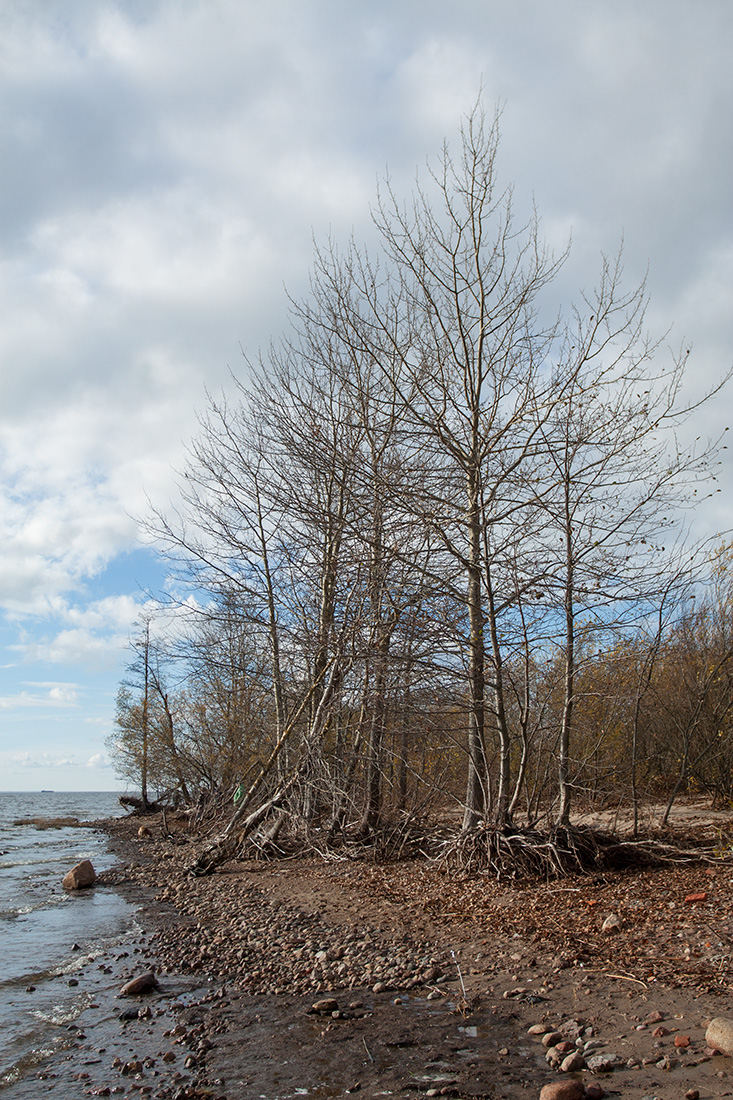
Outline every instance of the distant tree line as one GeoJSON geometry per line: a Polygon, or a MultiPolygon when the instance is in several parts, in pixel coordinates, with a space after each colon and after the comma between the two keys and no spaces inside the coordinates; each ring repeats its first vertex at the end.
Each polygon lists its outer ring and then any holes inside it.
{"type": "Polygon", "coordinates": [[[185,591],[167,635],[146,622],[134,642],[131,673],[119,693],[113,750],[121,772],[133,785],[193,801],[203,789],[236,803],[242,816],[260,807],[271,841],[281,834],[371,837],[383,826],[453,805],[465,830],[483,821],[501,828],[519,815],[567,824],[572,802],[629,801],[637,810],[649,795],[670,799],[693,789],[731,799],[733,642],[729,547],[706,556],[686,544],[684,517],[691,503],[715,490],[716,446],[682,444],[680,428],[700,405],[683,399],[687,351],[673,354],[645,332],[646,286],[625,289],[621,259],[603,258],[596,286],[559,314],[548,313],[564,261],[544,246],[537,217],[517,222],[510,193],[497,180],[498,122],[476,109],[465,122],[455,158],[448,148],[405,204],[386,185],[376,201],[377,255],[351,242],[317,251],[308,298],[292,304],[292,330],[235,381],[235,396],[211,401],[181,477],[181,506],[153,514],[148,525],[185,591]]]}

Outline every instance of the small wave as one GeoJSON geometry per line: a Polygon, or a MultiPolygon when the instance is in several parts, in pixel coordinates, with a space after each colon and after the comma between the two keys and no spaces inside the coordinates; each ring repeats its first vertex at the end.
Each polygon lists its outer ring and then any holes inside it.
{"type": "Polygon", "coordinates": [[[68,903],[70,899],[60,894],[51,894],[35,904],[29,904],[4,910],[0,910],[0,921],[4,921],[8,922],[30,914],[39,910],[45,909],[58,904],[68,903]]]}
{"type": "Polygon", "coordinates": [[[16,1060],[0,1072],[0,1090],[15,1084],[32,1069],[61,1051],[69,1049],[72,1045],[73,1040],[65,1037],[59,1037],[42,1047],[33,1050],[16,1060]]]}
{"type": "Polygon", "coordinates": [[[17,974],[0,981],[0,989],[19,987],[26,987],[30,985],[40,985],[49,980],[70,975],[93,962],[105,952],[105,945],[100,943],[89,950],[76,952],[73,956],[66,959],[60,963],[39,971],[17,974]]]}
{"type": "Polygon", "coordinates": [[[28,987],[30,985],[40,986],[43,983],[57,976],[56,971],[51,969],[46,969],[40,971],[11,976],[0,981],[0,990],[12,990],[16,988],[28,987]]]}
{"type": "MultiPolygon", "coordinates": [[[[34,856],[30,858],[20,859],[0,862],[0,869],[8,869],[32,866],[41,866],[51,864],[57,864],[61,862],[61,857],[58,853],[45,858],[41,858],[34,856]]],[[[88,856],[84,855],[79,858],[88,858],[88,856]]]]}
{"type": "Polygon", "coordinates": [[[90,1003],[91,997],[87,995],[74,1004],[65,1006],[57,1005],[45,1010],[41,1009],[33,1010],[31,1015],[42,1022],[56,1026],[66,1026],[76,1020],[90,1003]]]}
{"type": "Polygon", "coordinates": [[[0,920],[12,920],[16,918],[33,912],[39,906],[27,905],[7,910],[0,910],[0,920]]]}

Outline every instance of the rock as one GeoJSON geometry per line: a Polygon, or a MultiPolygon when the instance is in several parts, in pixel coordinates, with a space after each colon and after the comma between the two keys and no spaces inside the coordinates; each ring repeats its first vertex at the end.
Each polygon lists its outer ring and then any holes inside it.
{"type": "Polygon", "coordinates": [[[621,922],[619,918],[616,914],[612,913],[605,918],[601,927],[601,932],[608,934],[613,934],[618,933],[621,929],[621,922]]]}
{"type": "Polygon", "coordinates": [[[582,1053],[577,1050],[572,1053],[567,1054],[560,1064],[561,1071],[565,1073],[573,1072],[582,1069],[585,1065],[585,1061],[582,1053]]]}
{"type": "Polygon", "coordinates": [[[586,1086],[585,1096],[584,1100],[601,1100],[606,1095],[603,1089],[600,1085],[593,1083],[586,1086]]]}
{"type": "Polygon", "coordinates": [[[657,1068],[667,1071],[675,1069],[678,1064],[678,1060],[676,1058],[666,1055],[656,1063],[657,1068]]]}
{"type": "Polygon", "coordinates": [[[685,1100],[699,1100],[699,1090],[692,1088],[685,1093],[685,1100]]]}
{"type": "Polygon", "coordinates": [[[665,1019],[665,1015],[657,1010],[655,1010],[648,1015],[645,1019],[645,1024],[650,1024],[661,1023],[665,1019]]]}
{"type": "Polygon", "coordinates": [[[711,1020],[705,1034],[705,1040],[709,1047],[724,1055],[729,1056],[733,1055],[733,1020],[728,1018],[719,1017],[711,1020]]]}
{"type": "Polygon", "coordinates": [[[549,1029],[546,1024],[538,1023],[537,1024],[531,1025],[528,1029],[527,1034],[533,1036],[541,1036],[547,1033],[549,1029]]]}
{"type": "Polygon", "coordinates": [[[560,1081],[545,1085],[541,1090],[539,1100],[583,1100],[585,1093],[585,1088],[582,1082],[576,1081],[560,1081]]]}
{"type": "Polygon", "coordinates": [[[146,994],[158,990],[160,987],[153,971],[149,971],[132,979],[124,985],[120,991],[119,996],[132,996],[146,994]]]}
{"type": "Polygon", "coordinates": [[[95,883],[97,876],[92,864],[89,860],[83,860],[69,871],[62,880],[62,885],[64,889],[69,890],[81,889],[91,887],[95,883]]]}
{"type": "Polygon", "coordinates": [[[547,1048],[552,1047],[563,1040],[563,1037],[561,1033],[557,1031],[548,1031],[542,1038],[542,1045],[547,1048]]]}
{"type": "Polygon", "coordinates": [[[586,1059],[586,1067],[593,1072],[610,1072],[623,1061],[619,1056],[614,1053],[605,1052],[592,1055],[586,1059]]]}
{"type": "Polygon", "coordinates": [[[677,1034],[674,1039],[674,1044],[676,1048],[685,1048],[689,1047],[690,1043],[690,1035],[677,1034]]]}
{"type": "Polygon", "coordinates": [[[314,1014],[323,1015],[330,1015],[333,1011],[337,1011],[339,1007],[336,999],[332,998],[325,998],[313,1003],[309,1011],[314,1014]]]}

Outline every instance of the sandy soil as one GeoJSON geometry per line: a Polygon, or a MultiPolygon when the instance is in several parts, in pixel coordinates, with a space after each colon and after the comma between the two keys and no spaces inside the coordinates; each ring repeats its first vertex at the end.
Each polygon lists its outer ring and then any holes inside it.
{"type": "MultiPolygon", "coordinates": [[[[705,1026],[713,1016],[733,1016],[733,864],[722,846],[720,862],[590,876],[537,885],[502,886],[487,876],[461,879],[423,861],[380,866],[368,862],[300,860],[229,863],[212,876],[194,879],[184,874],[197,852],[197,842],[183,833],[172,840],[163,836],[159,820],[147,820],[152,836],[137,839],[138,818],[115,825],[115,841],[127,865],[105,877],[108,885],[136,894],[149,935],[114,981],[152,965],[159,971],[160,992],[132,1001],[143,1015],[119,1025],[125,1044],[106,1041],[104,1053],[75,1095],[122,1093],[168,1097],[256,1098],[376,1096],[538,1097],[542,1085],[570,1077],[602,1087],[606,1095],[636,1100],[733,1097],[733,1061],[706,1050],[705,1026]],[[615,1069],[584,1068],[565,1076],[547,1064],[541,1038],[527,1033],[535,1025],[565,1031],[574,1047],[587,1044],[585,1061],[603,1055],[615,1069]],[[601,926],[611,913],[618,918],[617,931],[604,933],[601,926]]],[[[730,815],[711,824],[697,815],[696,826],[709,844],[731,825],[730,815]]],[[[65,1073],[57,1071],[55,1094],[61,1098],[65,1073]]]]}

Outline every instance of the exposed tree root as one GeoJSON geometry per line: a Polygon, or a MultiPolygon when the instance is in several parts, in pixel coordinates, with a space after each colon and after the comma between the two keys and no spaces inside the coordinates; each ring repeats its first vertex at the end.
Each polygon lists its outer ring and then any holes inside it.
{"type": "Polygon", "coordinates": [[[237,815],[203,849],[187,872],[196,876],[211,874],[222,864],[233,859],[279,859],[310,854],[325,859],[369,859],[378,864],[404,859],[435,859],[449,870],[467,875],[488,874],[505,881],[543,881],[569,875],[697,862],[717,863],[733,858],[733,847],[720,834],[713,845],[709,834],[661,835],[630,839],[587,826],[564,826],[546,830],[522,826],[489,826],[458,832],[451,827],[431,825],[416,816],[404,814],[367,832],[355,824],[335,833],[328,823],[318,825],[310,822],[295,808],[298,779],[297,772],[243,819],[237,815]]]}
{"type": "Polygon", "coordinates": [[[546,832],[530,828],[507,826],[503,828],[487,827],[460,833],[445,845],[441,859],[449,868],[466,874],[491,873],[499,880],[544,879],[561,877],[565,875],[631,868],[658,866],[668,863],[717,862],[730,857],[730,852],[719,847],[702,846],[693,839],[677,838],[674,844],[656,838],[625,839],[584,826],[558,827],[546,832]]]}

